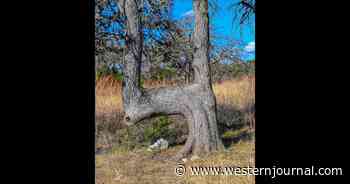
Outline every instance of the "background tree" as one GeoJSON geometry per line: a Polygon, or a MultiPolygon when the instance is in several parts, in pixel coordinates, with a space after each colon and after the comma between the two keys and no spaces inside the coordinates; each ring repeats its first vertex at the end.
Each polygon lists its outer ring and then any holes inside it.
{"type": "MultiPolygon", "coordinates": [[[[193,70],[192,66],[193,56],[193,46],[194,15],[183,16],[179,19],[175,20],[171,18],[172,0],[143,0],[141,18],[143,26],[143,40],[142,71],[141,75],[143,79],[170,80],[174,80],[181,83],[189,83],[193,78],[193,70]]],[[[110,66],[117,64],[121,68],[122,61],[126,46],[124,41],[125,39],[125,17],[123,17],[115,0],[96,0],[96,67],[98,74],[109,74],[114,73],[110,66]]],[[[224,37],[217,33],[214,26],[210,26],[210,37],[209,56],[212,67],[212,73],[214,81],[220,78],[215,75],[220,73],[217,68],[224,68],[228,63],[223,63],[220,61],[229,61],[231,62],[240,61],[241,50],[239,46],[239,42],[227,37],[224,37]]],[[[214,0],[209,3],[209,10],[212,16],[218,11],[218,6],[214,0]]],[[[119,80],[120,72],[117,76],[119,80]]]]}
{"type": "Polygon", "coordinates": [[[234,20],[239,20],[239,24],[241,24],[248,23],[251,18],[255,15],[256,9],[256,0],[239,0],[239,2],[234,1],[230,6],[229,8],[232,9],[235,16],[234,15],[234,20]]]}
{"type": "MultiPolygon", "coordinates": [[[[180,56],[182,56],[185,49],[182,47],[191,44],[182,44],[188,41],[184,39],[185,33],[179,26],[176,21],[172,20],[169,15],[171,9],[172,1],[168,0],[159,1],[157,0],[145,0],[141,2],[142,4],[142,11],[141,15],[143,38],[143,53],[142,58],[144,66],[157,70],[161,64],[166,64],[177,69],[183,69],[184,64],[180,62],[180,56]]],[[[97,68],[104,68],[112,64],[121,64],[126,45],[124,41],[126,33],[125,22],[125,17],[121,16],[121,12],[115,0],[96,0],[96,28],[95,32],[96,48],[96,58],[97,68]]],[[[146,75],[150,73],[142,73],[146,75]]]]}

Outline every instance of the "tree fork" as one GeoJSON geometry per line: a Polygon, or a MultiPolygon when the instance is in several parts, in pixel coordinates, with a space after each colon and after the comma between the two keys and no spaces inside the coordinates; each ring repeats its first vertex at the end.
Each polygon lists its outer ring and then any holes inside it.
{"type": "Polygon", "coordinates": [[[213,151],[221,150],[223,146],[218,133],[216,113],[216,103],[211,84],[208,49],[209,45],[209,31],[208,4],[207,0],[194,0],[193,5],[195,16],[194,47],[195,46],[193,63],[194,73],[194,81],[190,84],[186,86],[166,87],[155,89],[141,89],[140,82],[141,70],[140,72],[143,39],[142,30],[141,17],[138,5],[138,0],[119,0],[118,4],[120,9],[126,17],[127,37],[126,46],[127,44],[127,52],[125,56],[123,86],[122,84],[123,102],[123,106],[125,113],[124,122],[129,125],[136,123],[142,120],[159,114],[168,115],[180,114],[186,118],[189,129],[189,135],[187,140],[181,151],[173,159],[180,159],[186,156],[190,153],[197,155],[205,155],[213,151]]]}

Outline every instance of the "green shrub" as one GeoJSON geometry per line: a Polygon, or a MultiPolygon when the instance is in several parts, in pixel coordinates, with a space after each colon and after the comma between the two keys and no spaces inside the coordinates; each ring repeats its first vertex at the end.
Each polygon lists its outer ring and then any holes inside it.
{"type": "Polygon", "coordinates": [[[155,119],[155,121],[153,121],[151,126],[145,128],[144,133],[144,137],[146,142],[148,143],[152,143],[156,141],[158,139],[163,138],[168,140],[171,136],[172,137],[176,136],[175,132],[169,129],[168,125],[169,125],[172,123],[170,119],[166,116],[162,116],[160,117],[155,119]]]}
{"type": "Polygon", "coordinates": [[[176,77],[176,69],[174,68],[168,67],[164,67],[166,68],[161,68],[155,69],[155,72],[154,70],[151,76],[151,79],[156,80],[165,80],[170,79],[176,77]]]}
{"type": "Polygon", "coordinates": [[[121,72],[115,72],[117,73],[113,73],[113,76],[116,80],[121,81],[123,80],[123,76],[121,72]]]}
{"type": "Polygon", "coordinates": [[[97,68],[96,69],[96,79],[98,79],[105,76],[112,76],[117,80],[121,81],[123,79],[123,75],[121,71],[116,70],[109,67],[107,66],[109,65],[101,65],[97,68]]]}
{"type": "Polygon", "coordinates": [[[255,72],[255,66],[254,61],[250,61],[248,62],[242,63],[236,62],[238,63],[234,63],[229,66],[230,74],[231,72],[232,77],[239,77],[245,75],[254,74],[255,72]]]}

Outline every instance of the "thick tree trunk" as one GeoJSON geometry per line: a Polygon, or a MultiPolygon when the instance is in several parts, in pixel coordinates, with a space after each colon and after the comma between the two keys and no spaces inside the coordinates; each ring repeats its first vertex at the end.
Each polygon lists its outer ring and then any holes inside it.
{"type": "Polygon", "coordinates": [[[208,4],[207,0],[194,0],[193,3],[195,14],[194,53],[194,59],[193,63],[194,73],[194,80],[191,84],[184,86],[142,90],[140,86],[140,73],[142,46],[142,29],[140,19],[140,13],[137,0],[120,0],[119,5],[127,19],[127,52],[125,58],[124,69],[123,92],[123,102],[125,114],[125,122],[130,125],[150,117],[161,114],[166,115],[180,114],[186,118],[189,128],[189,136],[183,148],[173,159],[180,159],[186,156],[190,153],[200,156],[224,148],[218,134],[216,112],[216,103],[214,94],[212,89],[211,82],[208,53],[209,39],[209,33],[208,4]]]}

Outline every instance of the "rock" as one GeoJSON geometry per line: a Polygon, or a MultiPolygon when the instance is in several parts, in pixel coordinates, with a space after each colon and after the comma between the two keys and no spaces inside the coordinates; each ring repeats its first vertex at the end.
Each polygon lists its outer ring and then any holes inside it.
{"type": "Polygon", "coordinates": [[[167,149],[169,144],[168,141],[162,138],[160,139],[159,139],[153,144],[149,146],[147,150],[149,151],[158,150],[163,150],[167,149]]]}
{"type": "Polygon", "coordinates": [[[164,139],[160,139],[160,149],[162,150],[167,149],[169,145],[168,141],[164,139]]]}

